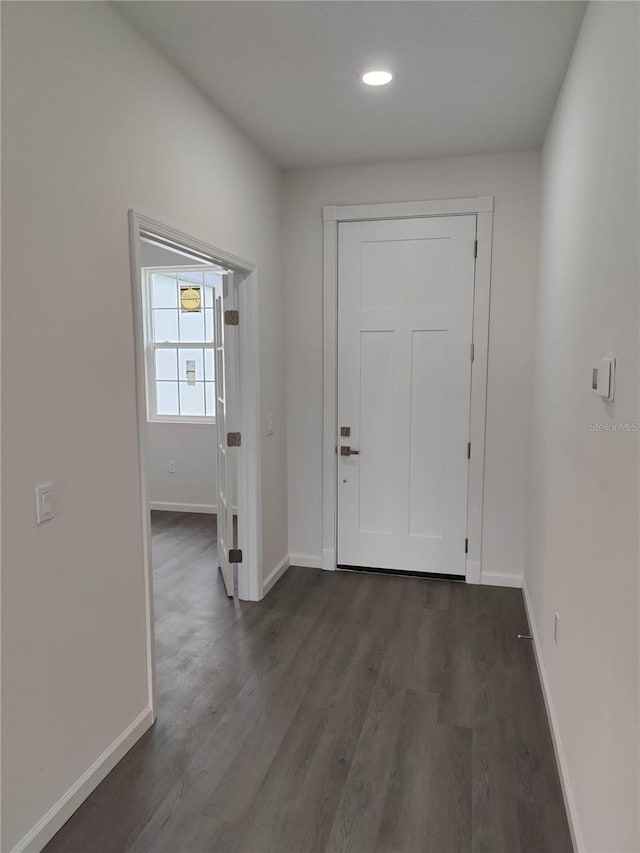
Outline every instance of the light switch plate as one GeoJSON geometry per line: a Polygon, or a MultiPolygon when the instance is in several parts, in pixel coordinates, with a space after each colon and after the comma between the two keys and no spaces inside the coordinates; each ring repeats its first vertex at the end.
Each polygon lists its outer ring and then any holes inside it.
{"type": "Polygon", "coordinates": [[[267,435],[272,435],[274,431],[274,415],[270,414],[266,416],[267,435]]]}
{"type": "Polygon", "coordinates": [[[35,490],[36,500],[36,523],[39,524],[54,517],[54,490],[53,483],[46,483],[36,486],[35,490]]]}
{"type": "Polygon", "coordinates": [[[614,399],[615,385],[615,357],[605,357],[593,364],[592,371],[592,389],[593,393],[609,402],[614,399]]]}

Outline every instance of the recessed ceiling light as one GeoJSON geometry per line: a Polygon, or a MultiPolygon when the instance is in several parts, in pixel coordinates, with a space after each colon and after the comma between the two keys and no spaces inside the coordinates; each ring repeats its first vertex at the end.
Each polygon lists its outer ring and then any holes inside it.
{"type": "Polygon", "coordinates": [[[373,70],[363,74],[361,78],[362,82],[370,86],[383,86],[391,82],[394,76],[390,72],[382,70],[373,70]]]}

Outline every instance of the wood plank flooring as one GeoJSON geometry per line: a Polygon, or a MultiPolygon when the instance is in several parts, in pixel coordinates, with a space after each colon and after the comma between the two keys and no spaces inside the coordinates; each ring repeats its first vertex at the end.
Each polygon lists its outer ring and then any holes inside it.
{"type": "Polygon", "coordinates": [[[47,851],[166,853],[303,853],[321,851],[432,853],[568,853],[572,850],[540,687],[530,644],[516,636],[528,632],[521,591],[412,578],[291,568],[264,601],[258,604],[230,602],[215,571],[215,517],[154,512],[153,534],[158,682],[158,720],[49,843],[47,851]]]}

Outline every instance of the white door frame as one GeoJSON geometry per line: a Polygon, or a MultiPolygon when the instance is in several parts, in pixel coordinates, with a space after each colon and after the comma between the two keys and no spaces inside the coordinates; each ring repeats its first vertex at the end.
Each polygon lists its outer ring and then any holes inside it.
{"type": "Polygon", "coordinates": [[[335,571],[337,564],[337,380],[338,260],[338,226],[340,222],[476,214],[477,256],[476,260],[473,317],[474,359],[472,363],[470,433],[472,451],[469,468],[467,522],[468,550],[466,562],[466,582],[481,583],[486,403],[493,210],[493,196],[411,202],[332,206],[323,207],[323,403],[322,568],[335,571]]]}
{"type": "MultiPolygon", "coordinates": [[[[257,271],[254,264],[131,210],[129,215],[130,258],[134,332],[141,521],[143,534],[143,554],[149,703],[156,717],[155,688],[155,644],[150,512],[147,489],[147,413],[143,299],[140,273],[139,236],[141,231],[147,231],[172,243],[183,246],[235,272],[240,316],[238,370],[237,378],[239,407],[238,418],[242,438],[237,457],[238,541],[243,551],[242,569],[239,573],[238,594],[241,600],[259,601],[263,595],[261,575],[262,557],[262,529],[260,467],[259,371],[257,271]]],[[[212,565],[211,583],[218,583],[217,565],[212,565]]]]}

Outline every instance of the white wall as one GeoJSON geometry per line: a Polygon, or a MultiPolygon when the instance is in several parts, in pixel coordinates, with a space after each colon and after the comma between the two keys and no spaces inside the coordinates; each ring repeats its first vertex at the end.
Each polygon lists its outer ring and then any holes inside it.
{"type": "Polygon", "coordinates": [[[544,147],[543,165],[540,288],[537,310],[526,585],[557,724],[580,849],[609,853],[639,850],[638,725],[638,433],[592,431],[592,423],[638,422],[638,4],[593,3],[588,8],[544,147]],[[617,356],[616,401],[608,405],[590,392],[592,362],[604,355],[617,356]],[[560,642],[553,643],[554,613],[560,616],[560,642]]]}
{"type": "Polygon", "coordinates": [[[281,282],[281,174],[107,3],[2,3],[3,211],[3,372],[2,784],[2,849],[9,851],[147,706],[147,684],[127,212],[129,207],[257,263],[259,294],[262,410],[278,413],[273,437],[263,436],[262,457],[264,573],[268,574],[287,552],[283,296],[281,282]],[[56,483],[57,518],[37,528],[34,519],[34,484],[50,479],[56,483]]]}
{"type": "Polygon", "coordinates": [[[147,426],[148,446],[148,498],[151,505],[157,509],[182,509],[186,511],[214,511],[217,501],[216,428],[214,424],[149,422],[147,426]],[[175,473],[169,473],[169,460],[176,463],[175,473]]]}
{"type": "Polygon", "coordinates": [[[495,195],[486,442],[483,547],[483,573],[522,576],[524,560],[525,489],[529,407],[533,302],[537,272],[540,154],[532,153],[470,157],[291,172],[285,177],[285,251],[289,504],[290,549],[293,562],[301,556],[320,564],[321,543],[322,425],[322,206],[329,204],[388,202],[484,195],[495,195]]]}

